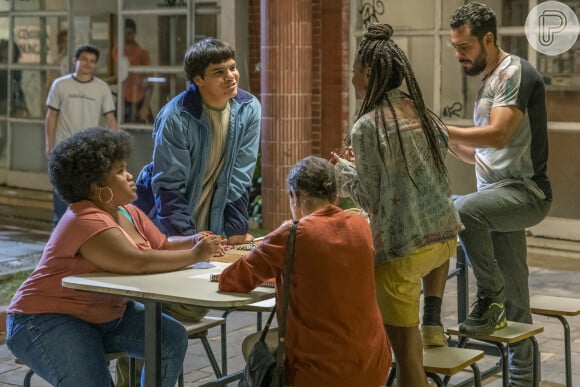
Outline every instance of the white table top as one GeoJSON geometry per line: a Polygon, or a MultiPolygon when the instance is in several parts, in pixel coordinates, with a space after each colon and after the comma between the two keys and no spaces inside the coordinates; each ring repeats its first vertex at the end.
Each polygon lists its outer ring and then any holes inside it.
{"type": "Polygon", "coordinates": [[[246,305],[274,297],[275,290],[271,288],[259,287],[249,293],[224,293],[218,291],[218,283],[209,281],[209,273],[219,273],[228,265],[220,262],[211,262],[215,267],[207,269],[188,269],[165,273],[141,275],[123,275],[104,273],[96,273],[65,277],[62,281],[63,287],[76,289],[158,301],[176,302],[186,304],[214,308],[228,308],[246,305]]]}

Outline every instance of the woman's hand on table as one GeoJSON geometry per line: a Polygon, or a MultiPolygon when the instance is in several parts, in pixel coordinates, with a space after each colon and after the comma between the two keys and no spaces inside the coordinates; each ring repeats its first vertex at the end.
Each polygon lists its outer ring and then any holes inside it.
{"type": "Polygon", "coordinates": [[[222,240],[221,236],[211,234],[205,237],[197,242],[192,249],[196,253],[198,257],[197,261],[205,261],[209,260],[212,256],[222,256],[225,254],[224,245],[225,240],[222,240]]]}
{"type": "Polygon", "coordinates": [[[201,241],[206,238],[212,235],[215,235],[210,231],[202,231],[192,235],[192,242],[194,246],[201,241]]]}

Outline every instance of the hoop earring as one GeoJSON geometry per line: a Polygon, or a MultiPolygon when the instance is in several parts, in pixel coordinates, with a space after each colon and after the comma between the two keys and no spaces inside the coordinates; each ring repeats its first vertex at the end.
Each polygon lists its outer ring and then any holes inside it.
{"type": "Polygon", "coordinates": [[[104,188],[100,188],[98,192],[98,200],[103,203],[106,204],[110,203],[113,199],[114,195],[112,190],[108,187],[102,187],[104,188]],[[110,198],[107,200],[103,200],[101,196],[102,193],[105,189],[109,191],[110,194],[110,198]]]}

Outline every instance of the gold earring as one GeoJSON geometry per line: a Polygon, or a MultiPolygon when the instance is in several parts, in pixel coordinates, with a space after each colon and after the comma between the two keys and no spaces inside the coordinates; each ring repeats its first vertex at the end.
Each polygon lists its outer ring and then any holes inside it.
{"type": "Polygon", "coordinates": [[[112,190],[108,187],[102,187],[104,188],[100,188],[98,192],[98,200],[103,203],[106,204],[110,203],[113,199],[114,195],[112,190]],[[108,200],[103,200],[101,196],[102,193],[105,189],[109,191],[110,197],[108,200]]]}

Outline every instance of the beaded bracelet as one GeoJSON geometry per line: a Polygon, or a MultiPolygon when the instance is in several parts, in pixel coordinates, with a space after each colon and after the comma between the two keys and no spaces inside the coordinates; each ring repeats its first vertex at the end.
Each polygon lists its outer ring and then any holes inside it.
{"type": "Polygon", "coordinates": [[[194,246],[202,240],[214,234],[210,231],[204,231],[193,235],[192,236],[192,242],[193,246],[194,246]]]}

